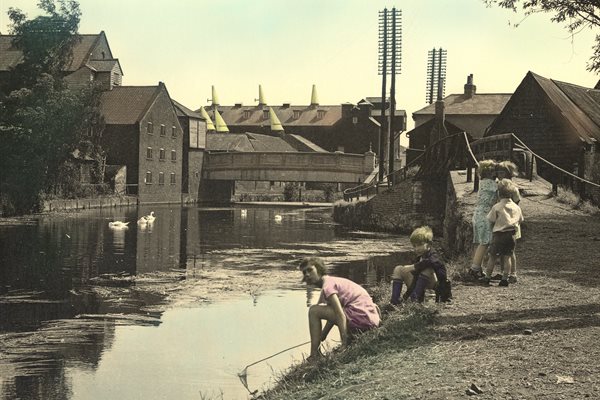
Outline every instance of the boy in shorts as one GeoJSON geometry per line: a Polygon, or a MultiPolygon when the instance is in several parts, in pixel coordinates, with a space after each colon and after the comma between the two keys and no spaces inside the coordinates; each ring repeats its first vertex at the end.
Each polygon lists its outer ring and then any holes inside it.
{"type": "Polygon", "coordinates": [[[521,209],[511,198],[518,189],[510,179],[502,179],[498,184],[498,193],[499,201],[495,204],[487,215],[487,219],[493,224],[491,245],[489,250],[491,259],[483,279],[484,285],[489,285],[490,280],[497,257],[500,257],[503,274],[499,286],[509,286],[508,277],[510,269],[510,260],[515,248],[515,240],[514,235],[519,224],[523,221],[523,217],[521,209]]]}

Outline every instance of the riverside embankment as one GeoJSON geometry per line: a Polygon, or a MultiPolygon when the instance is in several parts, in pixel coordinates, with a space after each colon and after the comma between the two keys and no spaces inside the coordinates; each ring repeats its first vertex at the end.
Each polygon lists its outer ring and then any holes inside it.
{"type": "MultiPolygon", "coordinates": [[[[424,306],[403,307],[386,315],[380,328],[361,337],[348,350],[331,355],[317,365],[304,364],[280,379],[280,385],[263,397],[271,399],[463,399],[473,383],[482,390],[481,394],[470,393],[476,399],[574,399],[597,398],[600,382],[600,367],[597,362],[600,352],[597,342],[600,331],[600,276],[597,272],[600,258],[600,217],[571,209],[546,195],[543,183],[518,182],[526,190],[521,204],[526,220],[523,226],[523,237],[517,245],[519,282],[508,287],[485,287],[457,280],[470,262],[470,217],[476,194],[465,183],[454,184],[456,194],[446,229],[451,229],[456,235],[449,239],[454,257],[448,264],[455,277],[453,284],[454,303],[436,306],[430,299],[424,306]]],[[[387,300],[386,287],[374,295],[383,305],[387,300]]]]}

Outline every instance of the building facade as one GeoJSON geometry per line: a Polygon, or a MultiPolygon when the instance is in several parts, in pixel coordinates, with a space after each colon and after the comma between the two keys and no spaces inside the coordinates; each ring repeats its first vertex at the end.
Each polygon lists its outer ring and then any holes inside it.
{"type": "Polygon", "coordinates": [[[127,169],[126,177],[128,193],[137,195],[140,203],[159,202],[181,202],[182,184],[183,132],[168,91],[161,81],[157,86],[128,86],[116,87],[102,94],[101,103],[101,111],[105,118],[105,128],[102,139],[102,146],[107,155],[106,164],[111,165],[125,165],[127,169]]]}

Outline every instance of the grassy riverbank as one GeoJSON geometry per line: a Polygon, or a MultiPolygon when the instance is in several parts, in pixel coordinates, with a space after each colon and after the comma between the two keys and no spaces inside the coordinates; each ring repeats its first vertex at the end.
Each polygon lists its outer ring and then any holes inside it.
{"type": "MultiPolygon", "coordinates": [[[[280,378],[278,385],[261,398],[271,399],[463,399],[473,383],[484,392],[473,397],[483,399],[573,399],[596,398],[600,383],[599,349],[596,341],[600,333],[600,275],[597,270],[600,253],[600,218],[568,207],[547,196],[525,197],[521,204],[526,220],[518,247],[519,282],[508,287],[485,287],[454,280],[454,304],[437,306],[430,300],[423,306],[404,307],[387,315],[380,329],[364,335],[345,351],[335,352],[318,364],[302,364],[280,378]]],[[[450,263],[456,277],[469,263],[468,257],[450,263]]],[[[379,300],[385,302],[385,294],[379,300]]]]}

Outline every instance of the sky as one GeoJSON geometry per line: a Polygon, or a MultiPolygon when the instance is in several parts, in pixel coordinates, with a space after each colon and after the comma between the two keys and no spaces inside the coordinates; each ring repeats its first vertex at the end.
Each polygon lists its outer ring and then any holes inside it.
{"type": "MultiPolygon", "coordinates": [[[[596,32],[586,29],[572,38],[561,24],[552,23],[548,14],[533,15],[523,20],[523,15],[498,8],[487,8],[482,0],[292,0],[80,0],[82,15],[80,33],[106,33],[114,57],[119,59],[124,72],[123,85],[154,85],[161,81],[165,83],[172,98],[193,109],[209,104],[211,85],[215,85],[221,104],[255,105],[261,83],[268,104],[309,104],[312,85],[316,85],[320,104],[335,105],[347,102],[356,103],[366,96],[381,96],[381,77],[377,72],[378,10],[395,7],[402,11],[402,68],[396,79],[396,108],[408,111],[408,129],[413,127],[411,113],[425,107],[427,52],[435,47],[447,50],[446,94],[462,93],[468,75],[473,74],[478,93],[512,93],[528,71],[550,78],[590,87],[595,85],[599,77],[585,70],[596,32]]],[[[34,17],[39,13],[35,0],[0,0],[0,31],[8,34],[8,7],[17,7],[34,17]]]]}

